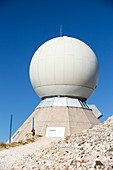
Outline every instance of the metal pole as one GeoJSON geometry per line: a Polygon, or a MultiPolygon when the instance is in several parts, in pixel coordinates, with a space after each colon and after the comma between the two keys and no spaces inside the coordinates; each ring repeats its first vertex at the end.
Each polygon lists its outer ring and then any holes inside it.
{"type": "Polygon", "coordinates": [[[35,134],[34,123],[34,116],[32,119],[32,128],[31,133],[32,131],[32,136],[36,135],[35,134]]]}
{"type": "Polygon", "coordinates": [[[10,128],[9,139],[9,143],[11,143],[12,130],[12,121],[13,115],[11,113],[10,124],[10,128]]]}
{"type": "Polygon", "coordinates": [[[34,129],[34,116],[32,119],[32,129],[34,129]]]}
{"type": "Polygon", "coordinates": [[[62,35],[62,23],[60,26],[60,38],[62,35]]]}

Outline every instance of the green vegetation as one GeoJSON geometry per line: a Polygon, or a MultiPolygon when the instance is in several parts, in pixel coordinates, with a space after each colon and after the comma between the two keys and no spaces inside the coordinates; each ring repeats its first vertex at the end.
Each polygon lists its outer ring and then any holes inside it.
{"type": "Polygon", "coordinates": [[[28,138],[27,137],[26,142],[31,143],[31,142],[35,142],[35,138],[28,138]]]}
{"type": "Polygon", "coordinates": [[[10,143],[6,143],[2,142],[0,144],[0,150],[8,149],[14,147],[23,145],[34,142],[39,138],[43,136],[37,135],[36,136],[29,138],[24,139],[26,140],[21,140],[17,142],[10,143]]]}

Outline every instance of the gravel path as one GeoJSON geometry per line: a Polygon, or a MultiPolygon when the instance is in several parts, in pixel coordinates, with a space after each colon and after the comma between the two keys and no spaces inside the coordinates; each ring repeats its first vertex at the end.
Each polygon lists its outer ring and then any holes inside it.
{"type": "Polygon", "coordinates": [[[59,139],[53,138],[42,138],[33,143],[28,144],[21,146],[20,146],[6,150],[0,151],[0,170],[11,170],[12,165],[16,164],[14,163],[21,159],[25,157],[26,155],[31,154],[43,147],[44,147],[48,146],[51,142],[56,141],[60,140],[59,139]]]}

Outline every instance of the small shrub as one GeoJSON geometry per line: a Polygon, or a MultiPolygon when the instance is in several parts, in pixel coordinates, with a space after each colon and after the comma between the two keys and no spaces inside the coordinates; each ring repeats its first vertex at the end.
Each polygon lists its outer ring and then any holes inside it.
{"type": "Polygon", "coordinates": [[[18,142],[19,145],[24,145],[25,143],[21,140],[19,141],[18,142]]]}
{"type": "Polygon", "coordinates": [[[19,146],[19,143],[18,142],[14,142],[10,144],[10,147],[14,147],[19,146]]]}
{"type": "Polygon", "coordinates": [[[0,148],[7,148],[7,144],[2,142],[1,144],[0,142],[0,148]]]}
{"type": "Polygon", "coordinates": [[[28,138],[27,137],[26,142],[30,143],[35,141],[35,139],[33,138],[28,138]]]}
{"type": "Polygon", "coordinates": [[[38,137],[43,137],[43,135],[38,135],[40,134],[34,136],[38,137]]]}

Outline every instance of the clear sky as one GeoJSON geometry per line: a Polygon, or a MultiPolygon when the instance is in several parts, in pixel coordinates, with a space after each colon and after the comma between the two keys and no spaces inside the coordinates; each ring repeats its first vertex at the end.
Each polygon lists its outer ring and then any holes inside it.
{"type": "Polygon", "coordinates": [[[40,101],[39,97],[35,93],[30,83],[29,74],[29,67],[30,61],[34,53],[38,47],[46,41],[54,37],[58,37],[60,34],[60,23],[63,27],[63,35],[74,37],[84,41],[86,43],[92,48],[97,56],[99,62],[100,68],[100,78],[98,86],[93,95],[86,101],[90,104],[95,104],[100,110],[103,114],[103,117],[100,119],[102,123],[106,119],[113,114],[113,45],[113,5],[112,1],[108,0],[4,0],[0,2],[0,141],[6,141],[9,137],[9,127],[10,117],[13,113],[13,134],[33,111],[40,101]]]}

